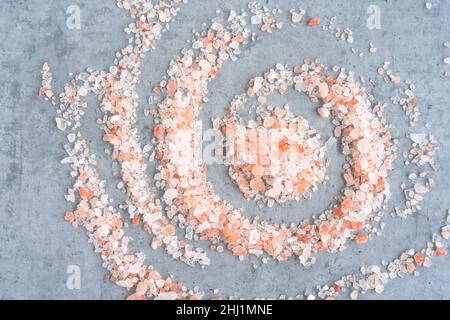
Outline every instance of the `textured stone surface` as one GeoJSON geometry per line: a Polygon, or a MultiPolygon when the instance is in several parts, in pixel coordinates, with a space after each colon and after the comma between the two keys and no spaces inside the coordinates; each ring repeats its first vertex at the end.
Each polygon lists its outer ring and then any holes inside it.
{"type": "MultiPolygon", "coordinates": [[[[64,153],[62,148],[65,138],[57,132],[54,122],[54,107],[37,97],[42,61],[48,60],[53,70],[55,92],[59,91],[71,72],[76,73],[88,67],[104,70],[113,62],[115,52],[128,41],[122,30],[130,20],[126,14],[116,7],[114,0],[29,1],[3,0],[0,5],[0,69],[2,73],[0,103],[0,298],[121,299],[126,296],[126,292],[107,281],[99,258],[93,251],[82,230],[75,230],[63,220],[64,211],[69,208],[62,195],[71,183],[68,168],[58,164],[64,153]],[[74,4],[81,6],[82,30],[69,30],[66,26],[66,8],[74,4]],[[66,270],[69,265],[78,265],[81,269],[81,290],[66,289],[66,270]]],[[[345,252],[333,255],[319,255],[317,264],[312,269],[304,269],[295,259],[285,263],[271,262],[253,270],[254,259],[239,261],[229,253],[219,254],[211,253],[212,265],[205,269],[194,269],[169,259],[161,250],[153,251],[148,246],[150,239],[137,228],[126,230],[134,237],[133,249],[145,251],[150,264],[167,274],[173,274],[190,284],[210,289],[219,288],[223,294],[247,297],[277,297],[281,294],[295,295],[315,285],[327,283],[340,275],[357,271],[360,265],[379,263],[381,257],[388,260],[397,256],[400,251],[411,247],[420,248],[439,227],[450,205],[448,194],[450,177],[450,159],[448,122],[450,118],[448,108],[450,79],[442,76],[446,67],[441,60],[450,53],[441,43],[449,41],[450,5],[449,1],[432,1],[433,9],[425,10],[424,1],[340,1],[301,1],[309,16],[338,16],[337,24],[350,27],[355,33],[355,46],[366,53],[362,59],[351,53],[349,45],[335,40],[333,36],[318,29],[287,25],[275,34],[263,37],[245,53],[238,62],[227,64],[210,86],[209,103],[205,104],[202,116],[206,120],[212,116],[220,116],[233,95],[242,93],[249,78],[279,63],[296,64],[306,57],[318,57],[327,65],[339,65],[366,77],[375,77],[374,71],[388,56],[393,61],[392,69],[404,79],[411,79],[416,85],[424,122],[428,122],[441,145],[437,158],[438,168],[435,172],[437,187],[427,198],[422,212],[404,221],[385,216],[386,227],[381,236],[362,246],[351,245],[345,252]],[[381,7],[382,30],[369,30],[366,26],[366,10],[371,3],[381,7]],[[367,54],[368,42],[372,40],[379,49],[376,55],[367,54]]],[[[222,12],[245,5],[244,1],[191,0],[182,10],[154,51],[146,57],[140,89],[141,103],[144,107],[150,85],[155,85],[165,73],[169,60],[185,46],[193,28],[199,29],[222,8],[222,12]]],[[[438,259],[430,269],[421,270],[421,277],[392,281],[382,296],[369,295],[365,298],[450,298],[450,257],[438,259]]],[[[263,218],[289,223],[319,212],[327,207],[342,184],[340,173],[343,160],[336,147],[329,150],[334,162],[328,173],[331,181],[309,200],[280,206],[261,212],[263,218]]],[[[112,186],[118,181],[111,174],[111,161],[102,151],[101,134],[95,123],[96,110],[93,102],[83,127],[99,158],[100,171],[111,185],[110,192],[118,202],[122,198],[112,186]]],[[[235,205],[244,207],[249,216],[259,208],[252,202],[246,202],[231,182],[223,166],[210,166],[209,178],[219,193],[235,205]]],[[[317,116],[311,103],[304,97],[290,93],[277,101],[290,104],[293,111],[307,118],[325,138],[331,134],[331,125],[317,116]]],[[[400,140],[402,152],[408,146],[405,134],[409,129],[402,111],[393,105],[386,110],[386,118],[394,124],[393,133],[400,140]]],[[[403,199],[398,187],[399,181],[415,168],[407,168],[399,161],[392,177],[393,193],[390,206],[403,204],[403,199]]],[[[387,101],[394,92],[386,85],[376,86],[375,97],[387,101]]],[[[150,119],[142,117],[138,122],[143,138],[148,139],[151,129],[150,119]]],[[[265,1],[269,5],[278,5],[286,11],[299,6],[298,1],[265,1]]]]}

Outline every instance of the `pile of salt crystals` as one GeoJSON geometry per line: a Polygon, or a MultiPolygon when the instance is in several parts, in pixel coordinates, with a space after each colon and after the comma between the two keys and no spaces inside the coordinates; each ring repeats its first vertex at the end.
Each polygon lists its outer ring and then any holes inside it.
{"type": "MultiPolygon", "coordinates": [[[[324,148],[322,139],[315,130],[309,127],[308,121],[301,117],[294,117],[288,106],[284,108],[260,105],[256,111],[256,119],[248,121],[246,125],[241,124],[238,116],[234,114],[225,120],[226,144],[226,156],[225,165],[230,167],[229,173],[246,199],[256,198],[257,200],[262,199],[270,208],[275,202],[280,203],[291,200],[299,200],[302,196],[306,196],[309,190],[316,191],[318,184],[325,182],[324,148]]],[[[235,104],[242,103],[236,100],[235,104]]],[[[236,110],[235,106],[230,110],[236,110]]]]}

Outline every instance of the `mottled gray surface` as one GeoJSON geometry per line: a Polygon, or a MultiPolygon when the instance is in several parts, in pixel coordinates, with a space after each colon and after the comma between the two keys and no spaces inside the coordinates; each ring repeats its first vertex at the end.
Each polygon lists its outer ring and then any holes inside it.
{"type": "MultiPolygon", "coordinates": [[[[116,8],[114,0],[2,0],[0,4],[1,81],[0,114],[0,299],[123,299],[127,293],[106,280],[100,259],[93,251],[83,231],[74,229],[62,219],[64,211],[71,208],[63,199],[64,191],[71,183],[68,168],[58,164],[64,153],[62,146],[65,139],[54,126],[54,108],[37,97],[42,61],[47,59],[53,68],[55,90],[59,91],[71,72],[77,73],[89,66],[99,70],[111,65],[115,52],[127,42],[126,36],[121,30],[130,21],[126,13],[116,8]],[[69,30],[65,23],[67,6],[75,4],[81,6],[82,30],[69,30]],[[80,291],[66,289],[67,265],[80,265],[82,278],[80,291]]],[[[170,259],[161,250],[153,251],[148,247],[149,239],[138,227],[127,231],[136,239],[132,248],[145,251],[150,263],[166,274],[173,274],[190,284],[194,284],[206,289],[220,288],[223,294],[253,298],[263,296],[276,297],[282,294],[295,295],[315,285],[326,283],[340,275],[359,270],[360,265],[379,263],[381,258],[391,259],[404,249],[412,247],[420,248],[441,223],[450,204],[448,193],[450,174],[448,164],[450,160],[448,121],[449,79],[442,76],[445,69],[441,58],[450,55],[450,50],[443,48],[442,43],[450,40],[450,2],[433,0],[433,10],[425,10],[423,1],[343,1],[309,0],[300,3],[312,15],[338,17],[338,25],[352,27],[356,40],[354,46],[366,52],[369,41],[374,41],[380,53],[359,58],[350,52],[350,46],[315,28],[294,27],[288,24],[276,34],[264,37],[243,54],[239,62],[226,64],[216,80],[210,84],[210,102],[204,106],[203,118],[220,115],[234,94],[243,92],[247,80],[279,62],[293,64],[307,57],[319,57],[327,65],[338,64],[368,78],[375,77],[374,71],[388,56],[392,59],[394,71],[416,83],[420,105],[424,115],[417,131],[428,121],[440,145],[437,171],[432,174],[438,186],[427,198],[422,212],[404,221],[398,218],[385,217],[386,227],[381,236],[362,246],[351,245],[343,254],[319,255],[317,265],[307,270],[293,259],[286,263],[271,262],[254,270],[252,266],[255,259],[238,260],[230,254],[210,254],[213,263],[206,269],[193,269],[170,259]],[[382,10],[382,30],[366,29],[366,10],[369,4],[378,4],[382,10]]],[[[202,23],[215,16],[216,8],[228,9],[246,5],[246,1],[191,0],[182,10],[154,51],[145,60],[140,93],[143,107],[151,85],[155,85],[165,73],[169,60],[185,46],[193,28],[202,29],[202,23]]],[[[392,281],[382,296],[369,295],[365,298],[450,298],[450,257],[436,260],[431,269],[421,270],[421,276],[392,281]]],[[[326,208],[342,185],[341,172],[342,157],[335,156],[329,172],[330,182],[309,200],[262,211],[262,216],[277,221],[291,222],[315,214],[326,208]]],[[[220,194],[237,206],[245,206],[247,215],[258,210],[254,203],[245,201],[230,181],[223,166],[210,166],[210,179],[220,194]]],[[[91,105],[83,128],[98,155],[102,174],[112,186],[118,181],[111,174],[111,160],[102,152],[101,133],[95,123],[95,105],[91,105]]],[[[295,112],[304,116],[326,137],[330,135],[331,125],[317,116],[307,99],[292,93],[277,101],[290,104],[295,112]]],[[[398,107],[392,106],[386,110],[386,118],[394,124],[393,135],[400,139],[401,149],[408,148],[405,134],[409,129],[404,115],[398,107]]],[[[399,159],[392,177],[393,191],[390,207],[404,203],[398,184],[413,167],[405,167],[399,159]]],[[[387,101],[395,92],[390,85],[376,85],[374,93],[377,99],[387,101]]],[[[299,5],[300,1],[265,1],[270,5],[278,5],[286,11],[299,5]]],[[[152,127],[149,119],[139,119],[142,136],[148,138],[152,127]]],[[[117,200],[122,198],[111,186],[110,191],[117,200]]],[[[331,155],[339,154],[337,148],[329,150],[331,155]]]]}

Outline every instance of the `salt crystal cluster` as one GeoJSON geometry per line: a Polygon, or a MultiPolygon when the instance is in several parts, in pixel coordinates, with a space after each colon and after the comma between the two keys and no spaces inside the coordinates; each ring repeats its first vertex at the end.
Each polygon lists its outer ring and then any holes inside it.
{"type": "Polygon", "coordinates": [[[325,173],[323,143],[316,131],[310,128],[308,123],[303,117],[295,117],[288,109],[260,106],[257,110],[257,121],[252,120],[246,125],[240,124],[239,118],[235,111],[239,106],[241,100],[235,100],[230,107],[230,115],[223,121],[227,124],[224,129],[226,133],[226,158],[225,165],[230,166],[230,175],[246,198],[264,199],[270,208],[276,202],[283,202],[291,200],[298,200],[309,191],[325,181],[325,173]]]}

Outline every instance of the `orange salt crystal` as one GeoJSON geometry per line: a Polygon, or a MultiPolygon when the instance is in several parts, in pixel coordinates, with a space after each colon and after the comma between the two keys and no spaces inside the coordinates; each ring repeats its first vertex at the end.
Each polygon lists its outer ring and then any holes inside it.
{"type": "Polygon", "coordinates": [[[164,130],[162,126],[158,124],[158,125],[155,126],[154,130],[153,134],[154,132],[154,137],[156,137],[158,139],[162,139],[164,134],[164,130]]]}
{"type": "Polygon", "coordinates": [[[301,180],[295,187],[295,192],[298,194],[303,194],[310,186],[310,185],[307,181],[303,180],[301,180]]]}
{"type": "Polygon", "coordinates": [[[330,229],[330,226],[328,222],[326,221],[325,221],[321,223],[319,230],[320,233],[323,234],[329,233],[330,229]]]}
{"type": "Polygon", "coordinates": [[[140,217],[137,215],[135,215],[132,220],[132,224],[134,225],[138,225],[140,222],[140,217]]]}
{"type": "Polygon", "coordinates": [[[119,153],[118,159],[121,161],[129,161],[133,159],[134,158],[132,154],[130,153],[119,153]]]}
{"type": "Polygon", "coordinates": [[[137,286],[136,287],[136,294],[141,295],[139,296],[144,296],[145,294],[148,290],[148,284],[145,282],[139,282],[137,286]]]}
{"type": "Polygon", "coordinates": [[[352,199],[348,198],[345,198],[342,202],[341,206],[342,212],[346,213],[350,210],[353,205],[353,203],[352,199]]]}
{"type": "Polygon", "coordinates": [[[234,36],[232,40],[237,42],[242,43],[244,40],[244,38],[242,34],[237,34],[239,35],[234,36]]]}
{"type": "Polygon", "coordinates": [[[415,267],[413,263],[407,263],[406,266],[406,270],[408,273],[412,273],[415,269],[415,267]]]}
{"type": "Polygon", "coordinates": [[[187,122],[189,123],[192,122],[194,115],[192,108],[188,107],[185,107],[181,113],[182,118],[187,122]]]}
{"type": "Polygon", "coordinates": [[[264,169],[263,167],[259,165],[255,165],[251,170],[251,171],[254,175],[258,177],[259,175],[259,177],[263,175],[264,173],[264,169]]]}
{"type": "Polygon", "coordinates": [[[208,37],[204,37],[202,40],[202,44],[205,49],[211,42],[211,39],[208,37]]]}
{"type": "Polygon", "coordinates": [[[436,256],[440,257],[442,256],[446,256],[447,254],[447,252],[445,248],[441,247],[437,247],[436,250],[436,256]]]}
{"type": "Polygon", "coordinates": [[[161,88],[159,86],[155,86],[157,87],[154,87],[152,91],[157,94],[160,94],[161,92],[161,88]]]}
{"type": "Polygon", "coordinates": [[[80,218],[85,219],[87,216],[87,212],[78,206],[77,209],[76,213],[77,213],[80,218]]]}
{"type": "Polygon", "coordinates": [[[168,224],[167,226],[162,229],[162,234],[165,236],[171,236],[175,234],[175,228],[172,224],[168,224]]]}
{"type": "Polygon", "coordinates": [[[333,217],[338,218],[343,216],[343,213],[340,207],[336,207],[332,209],[332,211],[333,217]]]}
{"type": "Polygon", "coordinates": [[[420,252],[416,252],[414,255],[414,260],[416,264],[420,266],[424,263],[425,257],[425,255],[424,254],[420,252]]]}
{"type": "Polygon", "coordinates": [[[381,177],[379,177],[377,181],[376,190],[376,192],[378,192],[382,191],[385,187],[385,180],[381,177]]]}
{"type": "Polygon", "coordinates": [[[363,229],[364,227],[364,223],[359,221],[357,222],[352,222],[351,225],[353,229],[358,230],[363,229]]]}
{"type": "Polygon", "coordinates": [[[64,217],[66,221],[70,222],[71,224],[75,219],[75,217],[73,212],[69,211],[67,213],[66,211],[65,217],[64,217]]]}
{"type": "Polygon", "coordinates": [[[173,94],[177,91],[178,87],[177,82],[174,80],[169,80],[166,87],[167,89],[168,94],[173,94]]]}
{"type": "Polygon", "coordinates": [[[299,237],[299,241],[303,243],[309,243],[310,239],[311,239],[311,235],[307,234],[305,234],[300,236],[299,237]]]}
{"type": "Polygon", "coordinates": [[[288,140],[284,139],[279,142],[279,149],[282,153],[283,152],[287,151],[289,146],[287,141],[288,140]]]}
{"type": "Polygon", "coordinates": [[[162,277],[159,273],[158,271],[154,270],[150,270],[148,274],[148,278],[151,280],[157,281],[155,280],[161,280],[162,278],[162,277]]]}
{"type": "Polygon", "coordinates": [[[89,177],[89,173],[88,170],[83,169],[85,168],[80,168],[79,171],[79,177],[81,180],[85,180],[89,177]]]}
{"type": "Polygon", "coordinates": [[[251,189],[256,191],[263,192],[265,191],[265,187],[264,183],[261,178],[257,177],[250,181],[250,185],[251,189]]]}
{"type": "Polygon", "coordinates": [[[355,237],[355,241],[359,244],[363,244],[367,242],[368,240],[368,236],[369,235],[365,234],[360,233],[362,234],[357,234],[355,237]]]}
{"type": "Polygon", "coordinates": [[[354,107],[358,102],[354,97],[347,103],[347,107],[350,108],[354,107]]]}
{"type": "Polygon", "coordinates": [[[276,120],[272,126],[272,128],[277,129],[278,129],[282,126],[280,126],[280,123],[277,119],[277,122],[276,120]]]}
{"type": "Polygon", "coordinates": [[[304,153],[305,151],[305,147],[301,145],[296,145],[296,148],[299,153],[304,153]]]}
{"type": "Polygon", "coordinates": [[[316,26],[320,24],[321,22],[320,18],[312,18],[308,21],[308,25],[311,26],[316,26]]]}
{"type": "Polygon", "coordinates": [[[116,217],[115,216],[112,220],[113,227],[114,225],[117,228],[122,228],[123,224],[122,220],[120,218],[116,217]]]}
{"type": "Polygon", "coordinates": [[[233,248],[232,251],[235,256],[243,256],[247,254],[247,249],[243,248],[245,247],[239,246],[237,246],[233,248]]]}
{"type": "Polygon", "coordinates": [[[142,24],[141,29],[142,30],[145,32],[147,32],[151,30],[151,25],[147,23],[143,23],[145,24],[142,24]]]}
{"type": "Polygon", "coordinates": [[[88,189],[87,188],[82,186],[82,187],[79,188],[79,196],[83,199],[91,199],[92,197],[92,192],[88,189]]]}
{"type": "Polygon", "coordinates": [[[342,287],[336,284],[335,283],[332,287],[336,293],[340,293],[342,289],[342,287]]]}

